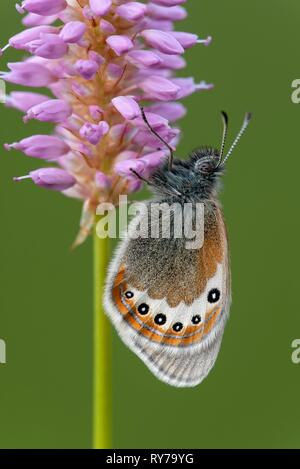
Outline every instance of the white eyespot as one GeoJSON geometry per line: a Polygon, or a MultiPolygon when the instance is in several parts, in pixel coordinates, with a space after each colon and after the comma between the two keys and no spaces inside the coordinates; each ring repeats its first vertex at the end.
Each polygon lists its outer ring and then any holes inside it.
{"type": "Polygon", "coordinates": [[[154,321],[157,325],[164,325],[166,323],[167,319],[166,315],[165,315],[161,313],[155,316],[154,321]]]}
{"type": "Polygon", "coordinates": [[[183,324],[180,322],[176,322],[172,327],[172,329],[176,332],[180,332],[183,328],[183,324]]]}
{"type": "Polygon", "coordinates": [[[192,318],[192,323],[195,325],[199,324],[201,321],[201,316],[197,314],[196,316],[195,314],[192,318]]]}
{"type": "Polygon", "coordinates": [[[148,313],[150,309],[149,305],[145,303],[143,303],[138,306],[138,311],[141,315],[145,315],[148,314],[148,313]]]}
{"type": "Polygon", "coordinates": [[[207,299],[209,303],[216,303],[220,298],[221,293],[219,292],[221,291],[216,288],[210,290],[208,294],[207,299]]]}
{"type": "Polygon", "coordinates": [[[126,291],[125,293],[125,297],[129,299],[133,298],[134,294],[132,291],[126,291]]]}

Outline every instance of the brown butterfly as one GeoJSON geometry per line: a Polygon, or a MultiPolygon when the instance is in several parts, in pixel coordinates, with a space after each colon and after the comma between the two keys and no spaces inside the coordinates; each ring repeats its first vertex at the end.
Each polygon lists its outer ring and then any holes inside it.
{"type": "MultiPolygon", "coordinates": [[[[227,160],[250,122],[251,114],[247,113],[240,131],[226,155],[224,154],[228,125],[228,116],[222,111],[223,125],[223,137],[220,151],[205,146],[191,154],[188,160],[173,159],[173,149],[151,128],[142,109],[142,115],[148,127],[170,150],[170,158],[146,181],[156,196],[146,203],[143,210],[130,222],[128,234],[121,243],[110,266],[105,295],[105,305],[107,313],[125,344],[141,358],[157,378],[171,385],[179,387],[191,387],[197,385],[206,377],[216,361],[230,308],[231,296],[228,244],[225,225],[218,197],[219,180],[227,160]],[[189,220],[191,227],[196,225],[196,206],[201,203],[204,215],[202,225],[204,237],[201,246],[191,249],[186,246],[190,237],[184,229],[181,238],[174,235],[178,227],[176,213],[187,204],[192,207],[189,218],[183,217],[183,229],[189,220]],[[158,203],[176,208],[171,217],[171,236],[164,236],[163,228],[159,228],[154,238],[149,228],[153,205],[158,203]],[[142,226],[146,226],[136,237],[131,234],[142,226]]],[[[161,210],[156,225],[164,222],[165,215],[161,210]]]]}

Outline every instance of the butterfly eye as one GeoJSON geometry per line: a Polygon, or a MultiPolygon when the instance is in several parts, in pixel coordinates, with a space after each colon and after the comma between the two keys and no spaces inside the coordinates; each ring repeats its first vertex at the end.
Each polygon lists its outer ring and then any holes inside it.
{"type": "Polygon", "coordinates": [[[130,291],[126,291],[125,293],[125,297],[129,299],[133,298],[134,294],[134,293],[130,291]]]}
{"type": "Polygon", "coordinates": [[[208,174],[212,172],[213,170],[213,166],[209,163],[206,162],[206,163],[201,164],[198,169],[201,173],[206,174],[208,174]]]}
{"type": "Polygon", "coordinates": [[[172,328],[175,332],[180,332],[183,328],[183,324],[179,322],[178,322],[174,324],[172,328]]]}
{"type": "Polygon", "coordinates": [[[214,303],[218,301],[220,297],[220,291],[216,288],[209,291],[207,299],[209,303],[214,303]]]}
{"type": "Polygon", "coordinates": [[[138,306],[138,311],[141,315],[145,315],[148,314],[149,310],[150,309],[148,305],[144,303],[143,303],[138,306]]]}
{"type": "Polygon", "coordinates": [[[196,162],[195,166],[195,170],[203,174],[209,174],[213,172],[214,170],[214,165],[210,158],[204,158],[204,161],[200,159],[200,160],[196,162]]]}
{"type": "Polygon", "coordinates": [[[158,325],[163,325],[165,324],[167,319],[165,315],[163,314],[157,314],[154,319],[154,322],[158,325]]]}
{"type": "Polygon", "coordinates": [[[192,321],[193,325],[194,323],[195,325],[200,323],[201,321],[201,316],[199,315],[194,315],[196,316],[193,316],[192,321]]]}

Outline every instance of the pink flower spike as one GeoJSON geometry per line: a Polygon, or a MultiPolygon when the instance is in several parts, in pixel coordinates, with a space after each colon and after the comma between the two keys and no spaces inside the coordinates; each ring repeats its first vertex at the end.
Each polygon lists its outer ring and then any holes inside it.
{"type": "Polygon", "coordinates": [[[92,60],[78,60],[76,63],[75,67],[78,73],[84,78],[88,80],[91,80],[96,74],[99,68],[99,64],[96,62],[92,60]]]}
{"type": "Polygon", "coordinates": [[[148,4],[147,12],[149,16],[158,19],[176,21],[185,19],[187,17],[187,13],[185,9],[179,6],[161,6],[151,3],[148,4]]]}
{"type": "Polygon", "coordinates": [[[7,72],[0,72],[0,77],[8,82],[31,87],[28,91],[12,92],[7,98],[6,105],[18,109],[23,113],[25,122],[31,119],[53,123],[53,135],[35,135],[5,146],[6,150],[18,149],[29,156],[56,163],[57,169],[53,168],[45,175],[41,173],[31,173],[16,180],[33,179],[39,185],[59,190],[69,197],[81,199],[84,206],[80,224],[81,230],[76,244],[83,242],[95,222],[95,206],[102,201],[116,203],[120,194],[127,194],[139,190],[143,183],[131,170],[146,178],[150,177],[154,170],[163,164],[168,154],[164,145],[149,129],[142,116],[140,106],[144,106],[146,116],[152,128],[174,149],[179,142],[181,131],[173,125],[186,114],[186,109],[178,100],[198,91],[209,89],[213,86],[204,82],[196,83],[193,78],[179,78],[176,72],[187,66],[183,56],[185,50],[198,43],[209,45],[211,38],[200,38],[195,34],[179,31],[175,21],[185,18],[185,0],[17,0],[19,13],[26,13],[22,19],[25,26],[24,31],[13,36],[3,50],[10,46],[34,54],[29,57],[25,55],[20,63],[10,63],[7,72]],[[44,178],[58,169],[64,170],[73,180],[64,184],[59,178],[49,181],[44,178]],[[35,88],[46,87],[39,93],[34,93],[35,88]],[[112,182],[120,178],[120,184],[113,186],[112,182]]]}
{"type": "Polygon", "coordinates": [[[44,16],[48,16],[53,15],[60,12],[66,8],[67,4],[66,0],[24,0],[19,8],[24,11],[25,9],[29,12],[44,16]]]}
{"type": "Polygon", "coordinates": [[[146,13],[147,9],[146,5],[139,2],[128,2],[128,3],[121,5],[116,8],[116,14],[126,20],[130,22],[134,22],[138,21],[142,18],[143,18],[146,13]]]}
{"type": "Polygon", "coordinates": [[[66,154],[70,151],[69,145],[59,138],[54,136],[42,135],[35,135],[24,139],[19,142],[11,144],[6,144],[5,147],[6,150],[14,149],[19,150],[23,152],[28,156],[34,157],[47,160],[54,160],[66,154]]]}
{"type": "Polygon", "coordinates": [[[86,31],[87,27],[84,22],[76,21],[71,21],[64,26],[60,33],[60,36],[63,41],[67,43],[78,43],[82,38],[86,31]]]}
{"type": "Polygon", "coordinates": [[[113,99],[112,102],[113,105],[122,116],[127,120],[131,120],[141,115],[141,111],[139,106],[136,101],[132,98],[128,96],[120,96],[113,99]]]}
{"type": "Polygon", "coordinates": [[[35,87],[39,87],[48,86],[57,79],[52,74],[45,66],[35,63],[27,61],[27,62],[8,63],[8,66],[11,70],[11,72],[5,73],[0,77],[6,81],[20,85],[35,87]]]}
{"type": "Polygon", "coordinates": [[[67,118],[71,116],[72,112],[72,108],[69,104],[62,100],[56,99],[58,100],[52,99],[32,107],[28,110],[27,115],[23,117],[24,122],[28,122],[31,119],[36,119],[40,121],[57,123],[64,122],[67,118]]]}
{"type": "Polygon", "coordinates": [[[106,42],[111,49],[115,52],[117,56],[120,56],[127,53],[128,52],[132,49],[133,49],[134,45],[130,38],[128,36],[122,35],[111,35],[113,36],[109,36],[106,40],[106,42]]]}
{"type": "Polygon", "coordinates": [[[90,143],[93,145],[97,145],[103,137],[105,135],[109,132],[109,126],[106,121],[102,121],[98,124],[92,124],[88,122],[87,122],[81,127],[80,132],[81,137],[85,139],[90,143]]]}
{"type": "Polygon", "coordinates": [[[158,50],[163,53],[173,55],[180,54],[184,53],[184,49],[178,41],[169,33],[162,31],[157,30],[150,29],[142,31],[141,35],[145,40],[148,45],[158,50]]]}
{"type": "Polygon", "coordinates": [[[5,104],[9,107],[13,107],[23,112],[26,112],[32,107],[49,100],[49,97],[41,94],[28,92],[13,92],[7,96],[5,104]]]}
{"type": "Polygon", "coordinates": [[[109,11],[112,5],[112,0],[90,0],[90,6],[91,10],[96,17],[103,16],[105,16],[109,11]]]}
{"type": "Polygon", "coordinates": [[[171,81],[163,77],[159,76],[151,76],[143,80],[140,84],[141,89],[152,99],[157,99],[163,101],[169,101],[177,98],[178,93],[181,88],[171,81]]]}

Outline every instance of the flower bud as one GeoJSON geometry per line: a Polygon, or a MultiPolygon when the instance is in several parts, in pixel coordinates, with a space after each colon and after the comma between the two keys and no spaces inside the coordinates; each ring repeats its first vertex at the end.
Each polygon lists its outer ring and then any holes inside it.
{"type": "Polygon", "coordinates": [[[67,4],[66,0],[24,0],[19,8],[23,10],[40,15],[45,16],[53,15],[60,12],[66,8],[67,4]]]}
{"type": "Polygon", "coordinates": [[[112,0],[90,0],[90,8],[92,12],[96,17],[100,16],[104,16],[108,13],[110,9],[112,4],[112,0]]]}
{"type": "Polygon", "coordinates": [[[109,132],[109,126],[106,121],[102,121],[98,124],[92,124],[88,122],[87,122],[81,127],[80,131],[80,135],[88,141],[93,145],[97,145],[103,137],[105,135],[109,132]]]}
{"type": "Polygon", "coordinates": [[[120,56],[128,52],[132,49],[133,49],[134,45],[130,38],[128,36],[122,35],[112,35],[107,38],[106,41],[110,48],[115,52],[117,56],[120,56]]]}
{"type": "Polygon", "coordinates": [[[141,82],[140,86],[144,92],[148,94],[150,99],[157,99],[163,101],[169,101],[177,98],[178,93],[181,88],[171,81],[163,77],[159,76],[150,76],[141,82]]]}
{"type": "Polygon", "coordinates": [[[142,31],[141,35],[145,40],[147,44],[163,53],[173,55],[180,54],[184,53],[184,49],[178,41],[169,33],[162,31],[151,29],[142,31]]]}
{"type": "Polygon", "coordinates": [[[99,68],[99,64],[93,60],[78,60],[76,63],[75,67],[78,73],[84,78],[88,80],[90,80],[94,77],[97,72],[99,68]]]}
{"type": "Polygon", "coordinates": [[[5,147],[8,151],[12,148],[24,152],[28,156],[34,157],[47,160],[54,160],[66,154],[70,151],[69,145],[63,140],[59,138],[54,136],[42,135],[35,135],[24,139],[19,142],[11,144],[6,144],[5,147]]]}
{"type": "Polygon", "coordinates": [[[26,112],[32,107],[49,100],[49,97],[41,94],[29,92],[13,92],[7,96],[5,104],[9,107],[13,107],[23,112],[26,112]]]}
{"type": "Polygon", "coordinates": [[[76,183],[76,179],[66,171],[62,169],[56,168],[42,168],[30,172],[28,176],[16,177],[13,179],[17,182],[26,179],[31,179],[37,186],[42,187],[46,189],[59,191],[63,191],[72,188],[76,183]]]}
{"type": "Polygon", "coordinates": [[[116,8],[116,14],[121,17],[130,22],[133,22],[138,21],[142,18],[143,18],[146,13],[147,9],[147,5],[137,2],[128,2],[128,3],[121,5],[116,8]]]}
{"type": "Polygon", "coordinates": [[[127,160],[121,161],[116,163],[114,169],[116,173],[122,176],[129,176],[133,177],[134,175],[133,171],[132,170],[136,171],[139,175],[142,175],[145,170],[146,166],[145,163],[138,159],[133,159],[135,160],[127,160]]]}
{"type": "Polygon", "coordinates": [[[126,57],[129,62],[138,67],[152,67],[160,65],[164,62],[163,61],[158,54],[152,51],[144,50],[133,50],[128,53],[126,57]]]}
{"type": "Polygon", "coordinates": [[[162,6],[151,3],[148,4],[147,12],[149,16],[155,18],[155,19],[166,20],[176,21],[185,19],[187,15],[187,13],[185,9],[179,6],[162,6]]]}
{"type": "Polygon", "coordinates": [[[86,31],[87,27],[83,22],[77,21],[71,21],[64,26],[60,33],[60,36],[63,41],[67,43],[77,43],[81,40],[83,36],[86,31]]]}
{"type": "Polygon", "coordinates": [[[114,98],[112,101],[113,106],[117,109],[124,118],[128,120],[131,120],[141,115],[141,111],[139,106],[136,101],[132,98],[128,96],[121,96],[114,98]]]}
{"type": "Polygon", "coordinates": [[[39,104],[30,108],[24,118],[24,123],[31,119],[36,119],[43,122],[48,122],[59,123],[64,121],[71,116],[72,112],[72,108],[69,104],[62,100],[56,99],[58,100],[52,99],[39,104]]]}
{"type": "Polygon", "coordinates": [[[35,87],[39,87],[48,86],[56,80],[56,79],[52,74],[45,66],[33,62],[25,61],[27,62],[8,63],[8,67],[9,67],[11,71],[4,74],[0,77],[6,81],[20,85],[35,87]]]}
{"type": "Polygon", "coordinates": [[[42,33],[55,33],[58,31],[57,28],[50,26],[35,26],[37,27],[30,28],[25,30],[20,33],[17,34],[10,38],[9,43],[10,46],[16,49],[26,49],[26,45],[30,42],[39,39],[42,33]]]}
{"type": "Polygon", "coordinates": [[[27,43],[26,48],[31,53],[43,58],[50,59],[57,59],[63,57],[67,53],[68,49],[67,45],[58,35],[50,34],[42,34],[39,39],[35,40],[31,42],[27,43]]]}

